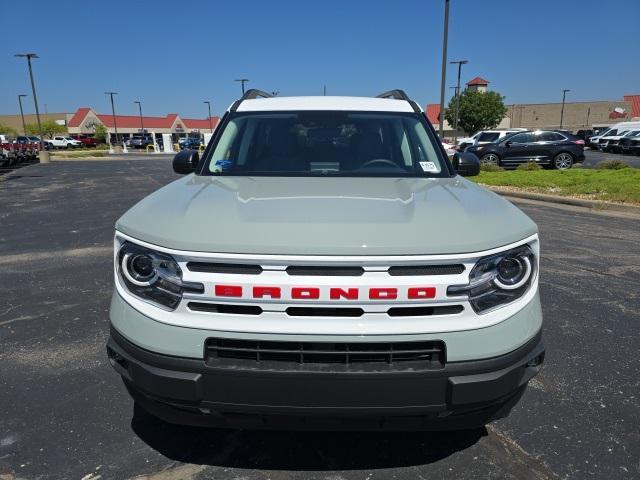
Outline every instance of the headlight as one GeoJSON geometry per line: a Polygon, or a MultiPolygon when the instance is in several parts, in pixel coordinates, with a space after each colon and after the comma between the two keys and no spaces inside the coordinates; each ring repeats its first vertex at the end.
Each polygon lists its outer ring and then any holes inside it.
{"type": "Polygon", "coordinates": [[[182,272],[179,266],[171,256],[127,242],[120,247],[117,258],[117,270],[120,278],[125,287],[134,295],[158,305],[173,310],[181,302],[183,292],[204,293],[204,286],[200,283],[182,281],[182,272]]]}
{"type": "Polygon", "coordinates": [[[470,303],[476,313],[484,313],[499,306],[510,303],[521,297],[529,288],[536,274],[536,262],[534,253],[528,244],[514,249],[480,259],[470,273],[469,284],[465,285],[455,285],[448,287],[447,294],[451,296],[467,295],[470,303]]]}

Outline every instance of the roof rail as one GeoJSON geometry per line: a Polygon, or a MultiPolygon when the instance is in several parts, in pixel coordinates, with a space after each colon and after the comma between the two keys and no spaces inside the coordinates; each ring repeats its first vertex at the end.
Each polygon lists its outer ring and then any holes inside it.
{"type": "Polygon", "coordinates": [[[256,89],[248,89],[241,98],[240,100],[255,99],[260,97],[265,98],[269,98],[274,96],[266,92],[256,89]]]}
{"type": "Polygon", "coordinates": [[[401,89],[395,89],[380,94],[375,97],[378,98],[383,98],[400,100],[404,100],[410,103],[410,104],[415,113],[421,113],[422,111],[415,101],[409,98],[409,96],[401,89]]]}
{"type": "Polygon", "coordinates": [[[395,89],[380,94],[375,97],[378,98],[389,98],[393,99],[410,101],[410,99],[406,93],[403,90],[399,89],[395,89]]]}
{"type": "Polygon", "coordinates": [[[263,91],[256,89],[249,89],[244,93],[242,97],[233,103],[230,109],[231,112],[235,112],[243,100],[262,98],[270,98],[274,96],[263,91]]]}

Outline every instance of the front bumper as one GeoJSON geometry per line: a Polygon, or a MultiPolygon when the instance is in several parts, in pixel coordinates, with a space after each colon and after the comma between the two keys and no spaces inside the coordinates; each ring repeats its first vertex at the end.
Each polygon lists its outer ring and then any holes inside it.
{"type": "Polygon", "coordinates": [[[112,327],[107,349],[111,364],[121,376],[134,399],[152,414],[172,423],[221,427],[317,429],[342,430],[437,430],[475,428],[507,415],[521,396],[528,381],[540,371],[544,356],[544,349],[540,332],[520,348],[501,356],[475,361],[447,362],[440,369],[397,369],[385,366],[372,369],[355,368],[351,371],[334,371],[330,368],[289,368],[261,367],[258,363],[241,367],[228,365],[211,366],[201,359],[175,357],[151,352],[133,344],[112,327]]]}

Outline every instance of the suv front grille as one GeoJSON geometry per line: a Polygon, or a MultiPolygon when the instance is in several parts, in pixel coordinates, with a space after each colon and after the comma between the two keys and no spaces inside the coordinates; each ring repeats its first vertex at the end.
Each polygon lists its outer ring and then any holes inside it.
{"type": "Polygon", "coordinates": [[[414,363],[423,368],[443,368],[445,361],[445,343],[440,341],[390,342],[300,342],[245,340],[210,338],[205,341],[206,363],[213,366],[226,359],[232,359],[253,364],[264,362],[283,362],[291,364],[340,364],[344,365],[361,364],[381,364],[414,363]]]}
{"type": "MultiPolygon", "coordinates": [[[[338,277],[361,276],[365,274],[365,268],[361,266],[331,266],[309,265],[291,265],[284,270],[288,276],[333,276],[338,277]]],[[[391,266],[386,270],[389,276],[417,276],[440,275],[454,275],[461,274],[465,269],[464,264],[434,264],[430,265],[391,266]]],[[[240,274],[249,275],[261,275],[265,270],[261,264],[240,264],[213,262],[190,262],[186,265],[188,270],[194,272],[240,274]]]]}

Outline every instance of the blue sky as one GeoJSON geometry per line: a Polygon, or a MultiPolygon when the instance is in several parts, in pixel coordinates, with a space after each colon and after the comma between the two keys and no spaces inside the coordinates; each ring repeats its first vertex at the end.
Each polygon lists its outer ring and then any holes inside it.
{"type": "MultiPolygon", "coordinates": [[[[175,112],[187,117],[206,117],[205,99],[212,101],[214,113],[221,114],[238,95],[241,87],[233,79],[247,76],[250,86],[287,95],[321,94],[324,83],[330,95],[373,95],[387,89],[402,88],[422,104],[439,102],[439,96],[444,0],[391,0],[203,1],[199,2],[139,1],[78,2],[48,1],[8,2],[2,9],[2,28],[0,88],[0,114],[17,113],[17,93],[31,94],[25,62],[12,54],[31,50],[41,56],[34,64],[40,106],[51,112],[72,111],[81,106],[90,106],[104,113],[110,109],[104,90],[118,91],[116,108],[120,114],[138,114],[134,100],[142,100],[144,114],[157,115],[175,112]],[[23,17],[30,11],[27,21],[13,21],[23,17]]],[[[640,17],[640,0],[614,1],[562,0],[529,2],[509,0],[451,0],[448,60],[467,59],[462,76],[464,82],[478,75],[490,80],[490,87],[506,96],[506,103],[560,101],[562,88],[571,88],[567,100],[618,100],[625,94],[640,94],[639,37],[633,26],[640,17]]],[[[447,76],[447,87],[455,84],[456,69],[450,65],[447,76]]],[[[31,96],[26,103],[26,112],[33,112],[31,96]]]]}

